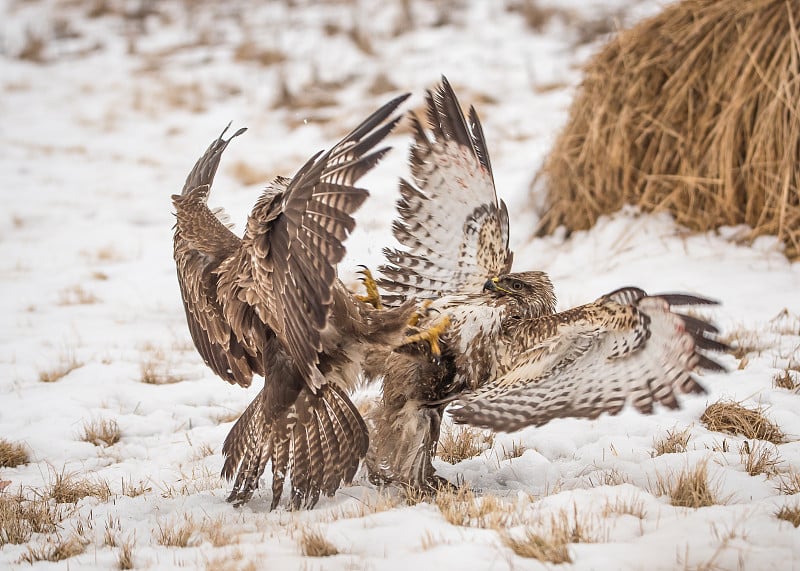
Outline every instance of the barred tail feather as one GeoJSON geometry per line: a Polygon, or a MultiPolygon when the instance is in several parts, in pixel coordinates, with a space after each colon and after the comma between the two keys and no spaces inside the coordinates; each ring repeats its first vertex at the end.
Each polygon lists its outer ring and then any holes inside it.
{"type": "Polygon", "coordinates": [[[309,390],[303,390],[294,402],[277,418],[267,422],[262,394],[251,403],[229,433],[222,450],[226,458],[222,472],[224,478],[235,481],[228,501],[240,506],[251,498],[268,463],[272,463],[272,500],[270,509],[275,509],[280,502],[287,477],[291,483],[291,508],[314,507],[322,493],[331,497],[342,484],[351,482],[368,448],[368,438],[366,426],[358,411],[345,393],[334,385],[326,385],[315,395],[309,390]]]}

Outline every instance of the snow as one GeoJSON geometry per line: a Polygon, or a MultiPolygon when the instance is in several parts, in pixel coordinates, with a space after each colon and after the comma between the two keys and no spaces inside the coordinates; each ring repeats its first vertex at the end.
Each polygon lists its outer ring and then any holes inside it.
{"type": "MultiPolygon", "coordinates": [[[[743,359],[724,357],[731,374],[703,376],[708,395],[684,397],[682,409],[643,416],[631,410],[593,420],[560,419],[539,428],[498,435],[485,452],[454,465],[435,460],[442,477],[469,483],[480,497],[497,496],[514,510],[507,531],[520,538],[525,529],[544,530],[552,517],[578,518],[592,528],[593,542],[570,543],[571,569],[800,568],[800,530],[773,516],[779,508],[799,503],[780,489],[781,478],[800,471],[800,416],[797,393],[773,387],[773,375],[800,362],[800,264],[787,262],[773,237],[742,244],[740,227],[694,236],[663,215],[643,215],[630,208],[600,220],[591,231],[531,240],[536,218],[529,205],[529,183],[564,121],[583,64],[604,39],[578,45],[577,21],[614,13],[625,24],[658,11],[660,2],[541,2],[574,15],[555,18],[539,32],[527,27],[516,2],[337,2],[323,3],[86,2],[5,0],[1,5],[0,101],[4,214],[0,222],[0,437],[26,444],[33,461],[16,468],[0,468],[0,480],[33,495],[63,473],[107,481],[113,494],[109,502],[87,496],[61,525],[58,534],[66,538],[81,522],[90,544],[83,553],[61,563],[35,562],[32,568],[114,569],[120,549],[103,542],[108,517],[118,520],[119,538],[131,540],[136,569],[206,568],[333,569],[543,569],[552,565],[513,554],[496,529],[448,524],[432,500],[405,506],[397,492],[378,491],[360,473],[356,482],[307,512],[269,511],[269,476],[248,506],[236,510],[225,502],[229,485],[219,478],[222,442],[236,416],[259,390],[228,386],[207,370],[191,344],[174,273],[170,195],[178,191],[195,160],[228,122],[250,129],[226,151],[211,201],[226,208],[239,228],[265,182],[276,174],[290,175],[313,153],[332,144],[372,110],[402,90],[414,93],[406,109],[419,109],[425,91],[445,73],[465,105],[477,106],[490,147],[499,195],[509,204],[516,270],[541,269],[551,274],[561,309],[584,302],[625,284],[653,291],[691,291],[717,298],[723,304],[709,313],[724,331],[757,347],[743,359]],[[707,431],[698,420],[708,404],[724,398],[762,406],[788,437],[778,448],[777,474],[749,476],[738,453],[744,438],[707,431]],[[705,461],[723,503],[699,509],[672,507],[656,482],[705,461]],[[157,530],[189,520],[222,522],[231,539],[217,546],[200,532],[183,548],[159,545],[157,530]],[[116,419],[122,440],[107,448],[80,440],[86,422],[116,419]],[[340,552],[330,558],[301,556],[299,540],[305,529],[318,529],[340,552]],[[688,452],[652,457],[653,439],[688,427],[688,452]],[[244,44],[282,54],[283,62],[265,66],[236,52],[244,44]],[[278,105],[283,81],[297,98],[328,99],[331,105],[278,105]],[[36,36],[43,39],[41,63],[18,57],[36,36]],[[369,91],[381,74],[397,87],[376,96],[369,91]],[[40,376],[77,365],[56,382],[41,382],[40,376]],[[608,508],[636,503],[642,517],[608,508]],[[145,487],[141,496],[123,496],[123,485],[145,487]],[[141,381],[146,372],[174,382],[150,384],[141,381]],[[507,459],[515,445],[525,452],[507,459]],[[404,26],[403,5],[412,13],[404,26]]],[[[359,213],[340,275],[355,287],[357,264],[377,266],[390,237],[397,178],[406,174],[407,131],[391,136],[395,150],[363,181],[373,194],[359,213]]],[[[29,548],[46,544],[45,534],[35,534],[28,544],[0,547],[0,568],[14,568],[29,548]]]]}

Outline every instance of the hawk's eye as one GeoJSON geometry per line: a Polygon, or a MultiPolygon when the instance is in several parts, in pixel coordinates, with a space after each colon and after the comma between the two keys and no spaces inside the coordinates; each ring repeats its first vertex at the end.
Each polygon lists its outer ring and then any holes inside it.
{"type": "Polygon", "coordinates": [[[512,285],[512,289],[517,290],[521,290],[522,288],[522,284],[519,282],[513,282],[512,285]]]}

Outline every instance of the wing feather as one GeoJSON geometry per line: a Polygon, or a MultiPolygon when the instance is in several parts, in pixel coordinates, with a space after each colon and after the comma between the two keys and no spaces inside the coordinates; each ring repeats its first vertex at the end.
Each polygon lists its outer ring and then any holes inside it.
{"type": "Polygon", "coordinates": [[[486,279],[510,271],[513,255],[508,246],[509,228],[507,208],[497,197],[486,141],[476,112],[471,107],[468,122],[448,81],[443,77],[441,84],[426,97],[429,134],[415,115],[411,119],[414,142],[411,147],[409,161],[413,182],[402,180],[400,184],[400,198],[395,206],[399,217],[393,225],[393,233],[403,249],[384,249],[388,263],[379,268],[383,276],[379,283],[388,293],[387,301],[392,304],[411,297],[433,298],[450,293],[479,291],[486,279]]]}
{"type": "Polygon", "coordinates": [[[352,215],[368,196],[367,190],[353,186],[360,177],[376,164],[388,149],[370,152],[395,126],[399,118],[387,119],[407,96],[400,96],[383,106],[327,152],[313,155],[284,187],[277,181],[260,199],[249,219],[244,242],[250,253],[253,276],[252,285],[256,295],[268,310],[264,317],[313,389],[319,388],[325,381],[316,366],[321,345],[321,330],[325,328],[332,299],[331,289],[336,278],[336,266],[346,252],[342,242],[356,225],[352,215]]]}
{"type": "MultiPolygon", "coordinates": [[[[710,328],[687,327],[682,315],[671,311],[669,301],[683,301],[668,294],[663,296],[631,295],[632,289],[621,295],[615,291],[593,303],[554,315],[523,321],[506,334],[516,341],[518,358],[508,372],[458,401],[452,416],[458,422],[507,431],[517,430],[526,426],[543,424],[555,418],[568,417],[596,417],[604,412],[614,414],[620,411],[626,402],[645,413],[651,412],[655,402],[670,408],[679,406],[675,394],[704,391],[691,374],[697,369],[724,370],[722,366],[701,351],[726,349],[725,345],[709,337],[710,328]],[[633,304],[621,304],[612,299],[637,299],[633,304]]],[[[694,317],[692,323],[703,322],[694,317]]]]}
{"type": "Polygon", "coordinates": [[[191,336],[198,351],[205,362],[218,376],[231,383],[249,386],[254,373],[263,374],[260,361],[239,342],[225,318],[218,297],[216,271],[225,260],[236,254],[242,243],[220,218],[220,214],[208,208],[207,200],[222,154],[232,139],[246,131],[240,129],[227,139],[223,138],[225,131],[212,143],[196,163],[187,177],[181,194],[172,197],[176,212],[176,221],[174,237],[174,256],[182,299],[191,336]]]}

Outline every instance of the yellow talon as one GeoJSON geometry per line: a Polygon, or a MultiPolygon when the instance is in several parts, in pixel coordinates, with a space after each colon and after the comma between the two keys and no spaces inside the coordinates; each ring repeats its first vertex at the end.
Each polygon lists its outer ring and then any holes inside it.
{"type": "Polygon", "coordinates": [[[362,281],[366,290],[366,295],[357,295],[355,296],[358,300],[372,305],[377,309],[383,309],[381,298],[377,285],[369,269],[365,266],[360,266],[363,268],[358,272],[363,276],[362,281]]]}
{"type": "Polygon", "coordinates": [[[451,320],[449,315],[444,315],[435,325],[418,333],[410,335],[403,341],[402,345],[406,345],[422,341],[429,342],[431,353],[436,361],[441,355],[441,348],[439,342],[440,337],[446,330],[450,324],[451,320]]]}
{"type": "Polygon", "coordinates": [[[427,311],[428,307],[432,304],[432,300],[428,299],[421,302],[419,309],[412,314],[407,323],[408,327],[414,327],[418,324],[421,319],[427,315],[427,311]]]}

